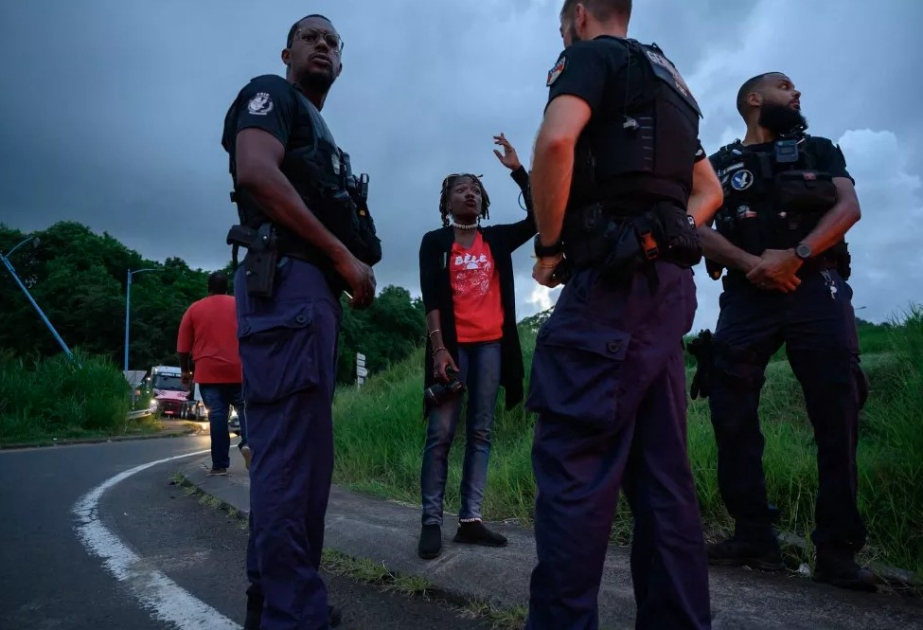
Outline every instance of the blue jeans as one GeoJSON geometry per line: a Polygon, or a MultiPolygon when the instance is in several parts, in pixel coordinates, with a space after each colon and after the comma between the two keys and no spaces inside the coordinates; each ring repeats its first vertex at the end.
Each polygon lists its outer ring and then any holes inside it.
{"type": "MultiPolygon", "coordinates": [[[[481,520],[481,508],[486,481],[490,448],[490,437],[500,382],[501,352],[500,341],[475,344],[460,344],[458,360],[459,379],[467,388],[467,415],[466,446],[461,484],[461,499],[460,522],[481,520]]],[[[421,488],[424,525],[442,524],[443,506],[448,467],[448,458],[461,410],[463,394],[447,401],[430,411],[421,474],[421,488]]]]}
{"type": "Polygon", "coordinates": [[[214,469],[228,468],[230,464],[229,450],[230,446],[229,423],[230,405],[233,405],[239,416],[241,432],[241,440],[237,448],[242,448],[247,442],[247,430],[245,406],[241,391],[241,384],[199,384],[203,401],[208,411],[210,428],[212,465],[214,469]]]}

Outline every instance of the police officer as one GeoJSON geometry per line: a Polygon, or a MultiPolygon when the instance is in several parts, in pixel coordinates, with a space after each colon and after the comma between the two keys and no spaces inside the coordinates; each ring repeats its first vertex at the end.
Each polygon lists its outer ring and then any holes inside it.
{"type": "Polygon", "coordinates": [[[681,76],[659,48],[627,39],[631,0],[566,0],[560,16],[565,49],[548,76],[549,99],[534,150],[533,199],[538,230],[533,277],[547,287],[567,280],[553,312],[538,334],[526,407],[537,413],[532,459],[537,488],[535,523],[538,562],[531,577],[528,628],[563,630],[598,628],[597,596],[620,487],[624,488],[635,519],[631,565],[637,605],[637,629],[710,629],[707,557],[694,483],[686,452],[686,401],[682,338],[692,325],[696,303],[691,267],[702,258],[695,225],[710,219],[721,202],[721,187],[698,141],[699,107],[681,76]]]}
{"type": "Polygon", "coordinates": [[[239,345],[252,458],[251,469],[251,527],[247,558],[249,580],[247,629],[278,630],[324,629],[337,622],[338,614],[331,614],[325,585],[318,573],[333,464],[332,405],[335,384],[338,332],[341,320],[340,293],[346,291],[351,307],[368,308],[374,297],[375,279],[371,268],[382,256],[365,200],[365,179],[353,176],[347,154],[340,150],[320,113],[329,90],[342,69],[343,42],[332,23],[321,15],[310,15],[292,25],[281,58],[286,67],[286,78],[273,75],[255,77],[241,90],[226,116],[223,145],[228,152],[240,224],[232,227],[227,242],[248,251],[235,276],[239,345]]]}
{"type": "Polygon", "coordinates": [[[740,89],[736,105],[747,126],[746,137],[718,150],[710,159],[724,187],[724,204],[716,216],[716,229],[700,229],[709,272],[716,280],[727,266],[711,357],[700,370],[710,370],[710,409],[718,447],[718,476],[721,495],[735,523],[734,535],[708,549],[711,562],[723,565],[747,565],[765,570],[780,570],[784,567],[773,524],[778,514],[768,502],[761,460],[764,442],[759,426],[758,407],[765,368],[771,356],[785,343],[790,364],[802,387],[818,450],[819,490],[816,503],[816,528],[812,534],[817,553],[814,579],[843,587],[874,591],[874,577],[855,563],[855,553],[864,546],[867,532],[857,508],[856,450],[859,407],[863,401],[864,376],[857,368],[858,348],[848,275],[848,254],[843,236],[860,218],[859,203],[840,148],[828,139],[803,133],[808,126],[801,113],[800,93],[787,75],[775,71],[747,80],[740,89]]]}

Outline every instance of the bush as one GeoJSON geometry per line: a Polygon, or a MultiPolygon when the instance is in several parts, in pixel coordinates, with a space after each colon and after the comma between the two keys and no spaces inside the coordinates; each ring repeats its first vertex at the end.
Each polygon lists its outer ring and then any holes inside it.
{"type": "Polygon", "coordinates": [[[130,407],[129,386],[120,370],[108,360],[77,353],[80,368],[63,355],[41,360],[29,360],[0,357],[0,441],[6,442],[39,439],[50,436],[59,437],[78,437],[89,434],[104,434],[111,435],[123,433],[127,427],[126,417],[130,407]]]}

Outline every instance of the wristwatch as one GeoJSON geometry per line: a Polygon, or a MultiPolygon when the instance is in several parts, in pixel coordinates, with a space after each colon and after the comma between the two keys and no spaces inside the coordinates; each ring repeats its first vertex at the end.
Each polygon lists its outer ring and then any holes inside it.
{"type": "Polygon", "coordinates": [[[536,257],[541,258],[557,256],[563,253],[563,244],[560,239],[554,244],[550,246],[544,246],[541,242],[540,234],[536,234],[534,238],[534,250],[536,257]]]}
{"type": "Polygon", "coordinates": [[[810,247],[804,243],[799,243],[795,248],[795,255],[803,261],[810,259],[812,255],[812,251],[810,247]]]}

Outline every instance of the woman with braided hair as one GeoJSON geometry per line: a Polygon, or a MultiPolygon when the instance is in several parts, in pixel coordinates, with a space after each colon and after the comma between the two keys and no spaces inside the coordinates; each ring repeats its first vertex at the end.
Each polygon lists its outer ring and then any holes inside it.
{"type": "Polygon", "coordinates": [[[512,171],[511,176],[521,188],[527,212],[526,217],[515,223],[483,227],[480,220],[489,218],[490,200],[478,176],[470,174],[452,174],[443,181],[439,206],[443,227],[424,234],[419,252],[421,287],[429,334],[425,363],[425,403],[428,425],[421,472],[422,524],[418,553],[424,560],[438,557],[442,547],[441,530],[449,451],[460,415],[463,397],[467,395],[466,444],[460,492],[459,526],[454,542],[504,547],[506,538],[487,529],[482,523],[481,508],[487,475],[491,429],[500,385],[505,388],[507,409],[522,401],[524,369],[516,321],[512,253],[536,234],[527,173],[503,133],[493,139],[504,151],[493,150],[502,164],[512,171]]]}

